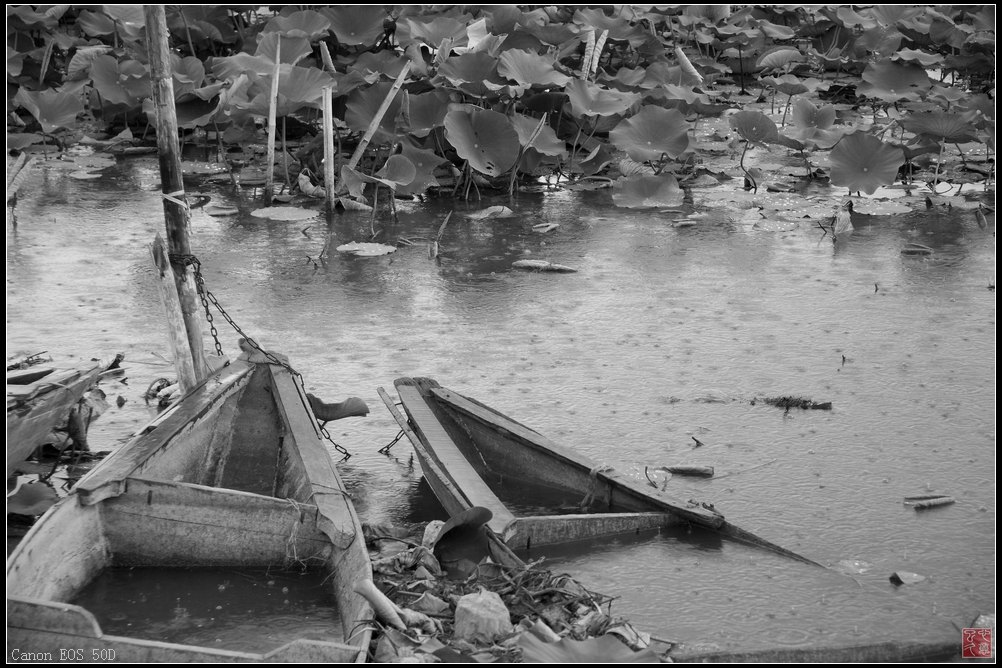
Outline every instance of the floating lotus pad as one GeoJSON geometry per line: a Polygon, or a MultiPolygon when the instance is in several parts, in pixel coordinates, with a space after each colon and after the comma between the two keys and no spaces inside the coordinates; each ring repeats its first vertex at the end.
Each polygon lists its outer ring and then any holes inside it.
{"type": "Polygon", "coordinates": [[[320,212],[316,210],[309,210],[297,207],[279,206],[274,206],[257,209],[251,212],[252,216],[256,217],[282,221],[299,221],[311,219],[319,215],[320,212]]]}
{"type": "Polygon", "coordinates": [[[352,242],[341,245],[336,248],[337,251],[351,254],[362,257],[374,257],[388,254],[396,251],[396,247],[384,244],[363,242],[352,242]]]}

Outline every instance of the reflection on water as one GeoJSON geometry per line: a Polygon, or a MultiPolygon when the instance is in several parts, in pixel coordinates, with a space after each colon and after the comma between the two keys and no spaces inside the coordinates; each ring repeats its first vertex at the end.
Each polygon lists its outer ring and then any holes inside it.
{"type": "MultiPolygon", "coordinates": [[[[853,580],[812,570],[727,542],[720,554],[690,554],[668,540],[561,561],[596,589],[621,596],[615,609],[657,635],[736,646],[753,639],[811,643],[818,633],[847,638],[932,633],[945,620],[962,627],[981,612],[994,610],[994,523],[995,319],[993,226],[984,232],[966,212],[908,214],[895,218],[857,217],[855,233],[834,247],[811,222],[781,233],[755,230],[733,212],[713,211],[695,227],[673,228],[674,214],[612,209],[607,192],[522,196],[514,218],[473,222],[460,214],[502,202],[458,203],[434,261],[419,238],[432,238],[451,203],[400,203],[400,224],[383,220],[380,242],[409,237],[417,244],[377,258],[335,257],[313,266],[325,239],[323,221],[279,222],[252,218],[250,194],[200,187],[245,213],[228,219],[193,212],[193,244],[208,285],[239,324],[259,342],[288,354],[306,379],[308,390],[328,400],[359,395],[375,410],[369,417],[328,424],[334,439],[356,454],[343,468],[363,514],[382,521],[419,522],[437,514],[402,441],[388,460],[375,452],[398,432],[374,390],[401,376],[426,376],[494,407],[556,441],[643,480],[643,468],[679,464],[714,466],[715,479],[669,479],[665,490],[676,497],[711,502],[735,524],[825,564],[860,559],[873,567],[853,580]],[[751,399],[792,394],[833,403],[833,411],[781,411],[751,399]],[[528,257],[574,266],[576,275],[513,272],[511,262],[528,257]],[[920,513],[902,504],[902,497],[932,492],[951,494],[957,504],[920,513]],[[898,569],[929,576],[917,586],[894,588],[886,579],[898,569]],[[935,253],[921,258],[900,254],[909,241],[931,246],[935,253]],[[820,611],[807,626],[790,627],[805,608],[820,611]],[[545,236],[530,229],[543,219],[561,226],[545,236]]],[[[130,381],[108,393],[128,401],[96,422],[92,445],[114,447],[124,431],[147,417],[139,395],[153,378],[173,373],[158,355],[170,355],[146,247],[163,224],[150,163],[132,160],[104,179],[79,182],[49,171],[20,199],[18,230],[7,229],[8,350],[83,357],[125,352],[130,381]]],[[[345,214],[333,226],[338,243],[368,240],[369,216],[345,214]]],[[[225,351],[236,355],[235,334],[220,327],[225,351]]],[[[697,193],[696,200],[712,207],[712,194],[697,193]]]]}

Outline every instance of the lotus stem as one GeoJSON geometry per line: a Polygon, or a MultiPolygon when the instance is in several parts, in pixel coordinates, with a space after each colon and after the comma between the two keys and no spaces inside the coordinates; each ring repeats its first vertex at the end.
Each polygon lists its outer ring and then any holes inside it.
{"type": "Polygon", "coordinates": [[[940,143],[940,150],[934,174],[933,188],[935,193],[935,189],[939,182],[939,171],[945,146],[945,143],[940,143]]]}
{"type": "Polygon", "coordinates": [[[789,94],[788,100],[784,109],[784,112],[781,124],[781,127],[785,127],[785,122],[790,105],[792,101],[793,93],[789,94]]]}
{"type": "Polygon", "coordinates": [[[745,168],[743,164],[743,161],[750,144],[746,139],[746,143],[739,162],[739,165],[748,180],[752,185],[754,191],[757,192],[757,184],[754,178],[745,168]]]}

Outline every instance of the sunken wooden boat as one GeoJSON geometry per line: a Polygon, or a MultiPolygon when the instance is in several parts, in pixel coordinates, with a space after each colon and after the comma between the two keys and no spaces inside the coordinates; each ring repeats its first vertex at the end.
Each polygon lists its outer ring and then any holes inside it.
{"type": "Polygon", "coordinates": [[[821,565],[730,523],[712,507],[691,501],[681,501],[636,481],[556,443],[488,406],[440,386],[435,380],[426,378],[399,378],[394,383],[407,417],[403,416],[384,390],[379,393],[412,444],[426,481],[449,514],[454,516],[476,506],[487,508],[493,516],[487,526],[508,548],[519,550],[616,534],[637,533],[678,525],[696,525],[744,543],[754,545],[806,563],[821,565]],[[578,510],[565,513],[570,499],[578,510]]]}
{"type": "Polygon", "coordinates": [[[76,367],[64,367],[48,364],[34,365],[24,369],[7,370],[7,433],[6,474],[8,478],[14,474],[22,463],[47,442],[53,429],[62,422],[88,389],[96,383],[102,371],[107,367],[107,363],[96,362],[76,367]]]}
{"type": "MultiPolygon", "coordinates": [[[[101,462],[36,523],[7,560],[7,649],[28,658],[58,660],[61,650],[80,650],[84,661],[113,659],[131,662],[365,662],[371,636],[372,608],[352,587],[358,580],[371,577],[371,565],[358,518],[323,440],[299,376],[283,365],[237,361],[217,371],[154,421],[142,433],[101,462]],[[222,649],[211,642],[187,644],[106,632],[92,611],[73,602],[84,588],[102,573],[122,568],[308,569],[322,578],[324,600],[336,607],[340,623],[324,637],[298,637],[266,650],[222,649]]],[[[267,635],[269,628],[251,629],[250,634],[267,635]]]]}

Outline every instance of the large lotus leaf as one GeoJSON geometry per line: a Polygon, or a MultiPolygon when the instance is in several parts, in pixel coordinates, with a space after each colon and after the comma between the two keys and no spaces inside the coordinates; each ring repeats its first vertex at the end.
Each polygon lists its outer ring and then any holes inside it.
{"type": "Polygon", "coordinates": [[[303,37],[289,36],[276,32],[260,33],[258,44],[254,55],[263,58],[273,64],[278,61],[284,64],[293,65],[312,53],[312,47],[309,40],[303,37]]]}
{"type": "Polygon", "coordinates": [[[899,168],[905,162],[903,151],[884,142],[872,135],[858,132],[844,137],[832,151],[830,155],[831,169],[831,181],[833,185],[847,187],[850,192],[857,191],[873,194],[879,186],[893,184],[899,168]]]}
{"type": "MultiPolygon", "coordinates": [[[[212,41],[228,44],[236,42],[239,37],[226,6],[210,5],[181,5],[178,13],[184,17],[180,21],[182,30],[187,25],[187,32],[191,32],[194,40],[202,40],[207,48],[212,41]]],[[[172,32],[175,26],[171,25],[172,32]]]]}
{"type": "Polygon", "coordinates": [[[565,88],[571,105],[572,114],[577,117],[597,115],[606,116],[622,113],[641,100],[641,94],[605,89],[580,79],[572,79],[565,88]]]}
{"type": "Polygon", "coordinates": [[[412,135],[419,137],[425,137],[434,129],[443,125],[445,116],[448,110],[449,97],[447,92],[442,90],[434,90],[429,92],[408,96],[409,114],[409,124],[406,130],[412,135]]]}
{"type": "Polygon", "coordinates": [[[562,45],[573,39],[577,38],[581,31],[579,27],[573,24],[561,23],[548,23],[544,24],[524,24],[520,25],[516,28],[516,32],[523,31],[530,34],[545,44],[556,46],[562,45]]]}
{"type": "Polygon", "coordinates": [[[48,89],[39,91],[30,91],[22,87],[15,96],[13,102],[28,110],[40,124],[44,133],[51,133],[60,128],[74,127],[76,116],[84,111],[84,107],[78,95],[48,89]]]}
{"type": "Polygon", "coordinates": [[[807,98],[799,97],[793,104],[791,119],[796,127],[806,128],[829,129],[834,123],[837,113],[835,107],[829,104],[820,108],[816,106],[807,98]]]}
{"type": "Polygon", "coordinates": [[[179,102],[185,101],[194,95],[196,89],[200,88],[205,78],[204,66],[199,58],[189,56],[184,58],[173,53],[171,60],[172,64],[173,84],[175,100],[179,102]]]}
{"type": "Polygon", "coordinates": [[[419,41],[435,49],[440,48],[445,40],[450,39],[453,47],[467,44],[467,23],[453,18],[442,16],[436,16],[426,19],[405,18],[398,27],[398,35],[401,44],[405,46],[412,41],[419,41]]]}
{"type": "Polygon", "coordinates": [[[397,193],[403,195],[423,193],[428,187],[439,186],[438,182],[434,175],[435,169],[446,160],[431,150],[420,149],[405,143],[400,154],[409,160],[415,169],[415,176],[409,184],[398,187],[397,193]]]}
{"type": "Polygon", "coordinates": [[[845,27],[852,28],[860,27],[865,30],[875,27],[878,23],[876,19],[871,16],[865,16],[858,13],[849,6],[839,6],[836,12],[837,17],[845,27]]]}
{"type": "Polygon", "coordinates": [[[766,36],[776,40],[783,40],[792,39],[796,33],[791,27],[776,24],[764,19],[760,19],[757,24],[757,28],[761,30],[766,36]]]}
{"type": "Polygon", "coordinates": [[[516,113],[511,116],[510,120],[518,135],[520,145],[524,148],[533,148],[541,154],[553,156],[567,156],[566,143],[558,138],[553,128],[545,123],[537,135],[533,136],[540,124],[540,120],[516,113]]]}
{"type": "Polygon", "coordinates": [[[935,112],[914,112],[898,121],[903,128],[920,136],[939,142],[962,143],[978,141],[974,133],[975,127],[960,114],[937,111],[935,112]]]}
{"type": "MultiPolygon", "coordinates": [[[[177,123],[180,128],[189,129],[207,126],[217,111],[217,104],[193,97],[187,101],[175,103],[177,123]]],[[[156,110],[152,98],[146,98],[143,102],[143,110],[147,115],[151,125],[156,123],[156,110]]]]}
{"type": "Polygon", "coordinates": [[[545,86],[564,86],[571,78],[556,70],[554,66],[556,61],[552,56],[542,56],[528,51],[514,50],[507,50],[502,53],[499,59],[498,68],[499,74],[521,84],[525,84],[545,86]]]}
{"type": "Polygon", "coordinates": [[[917,93],[928,90],[931,86],[931,82],[924,69],[919,65],[897,62],[886,59],[875,63],[871,63],[865,68],[861,76],[864,81],[858,88],[858,92],[868,96],[892,102],[902,98],[911,97],[917,97],[917,93]]]}
{"type": "Polygon", "coordinates": [[[689,142],[688,132],[690,125],[679,111],[666,109],[652,105],[646,105],[635,115],[620,122],[609,134],[610,141],[618,148],[626,152],[634,160],[639,162],[648,161],[660,161],[664,155],[675,159],[688,148],[689,142]]]}
{"type": "Polygon", "coordinates": [[[444,78],[457,87],[464,83],[471,83],[490,79],[497,80],[497,60],[486,53],[478,52],[449,57],[443,62],[438,71],[438,75],[444,78]]]}
{"type": "Polygon", "coordinates": [[[782,70],[788,65],[805,61],[805,57],[797,48],[786,46],[782,46],[771,49],[759,56],[756,65],[759,69],[774,70],[782,70]]]}
{"type": "Polygon", "coordinates": [[[151,94],[148,72],[148,67],[134,60],[128,60],[118,61],[110,55],[100,55],[93,60],[91,66],[91,76],[94,86],[101,95],[103,100],[114,104],[133,105],[138,105],[142,99],[151,94]]]}
{"type": "MultiPolygon", "coordinates": [[[[288,65],[281,65],[279,74],[278,101],[276,108],[276,116],[285,116],[305,107],[321,108],[322,104],[322,94],[324,86],[334,86],[334,80],[329,74],[313,67],[300,67],[288,65]]],[[[245,110],[256,115],[267,115],[269,111],[269,100],[271,92],[271,75],[258,78],[254,86],[255,95],[248,104],[238,105],[245,110]]]]}
{"type": "Polygon", "coordinates": [[[312,41],[316,40],[327,35],[331,20],[314,10],[302,10],[293,12],[287,16],[277,16],[271,19],[264,27],[263,32],[277,32],[289,37],[300,37],[312,41]]]}
{"type": "Polygon", "coordinates": [[[374,73],[395,79],[409,60],[406,56],[398,56],[395,52],[388,50],[382,50],[375,52],[367,52],[360,55],[350,67],[352,71],[356,71],[364,75],[374,73]]]}
{"type": "Polygon", "coordinates": [[[492,111],[466,106],[450,110],[445,119],[445,136],[461,158],[468,160],[470,165],[479,172],[491,176],[499,176],[512,167],[518,158],[519,148],[518,135],[505,115],[492,111]]]}
{"type": "Polygon", "coordinates": [[[740,111],[730,117],[729,124],[747,141],[760,144],[779,143],[779,135],[777,126],[768,116],[756,111],[740,111]]]}
{"type": "Polygon", "coordinates": [[[79,13],[76,20],[76,23],[84,33],[92,37],[110,35],[115,32],[115,22],[103,12],[84,10],[79,13]]]}
{"type": "MultiPolygon", "coordinates": [[[[369,87],[356,89],[347,97],[345,118],[345,122],[352,130],[360,132],[366,131],[393,85],[392,81],[384,81],[369,87]]],[[[402,96],[395,96],[380,123],[375,137],[376,143],[396,138],[396,119],[402,105],[402,96]]]]}
{"type": "Polygon", "coordinates": [[[945,58],[940,54],[936,54],[928,53],[923,51],[905,48],[897,51],[892,57],[892,59],[911,63],[913,62],[925,68],[942,66],[945,58]]]}
{"type": "Polygon", "coordinates": [[[576,10],[573,19],[574,23],[586,29],[594,29],[599,33],[608,30],[608,39],[612,40],[627,41],[635,48],[647,41],[648,34],[638,25],[632,25],[626,18],[608,16],[600,8],[586,8],[576,10]]]}
{"type": "Polygon", "coordinates": [[[386,10],[382,6],[368,5],[341,5],[325,8],[322,12],[330,21],[331,28],[340,42],[346,45],[373,45],[384,32],[383,24],[387,16],[386,10]]]}
{"type": "Polygon", "coordinates": [[[7,5],[7,20],[11,27],[19,29],[47,30],[55,27],[58,23],[59,19],[71,6],[66,5],[40,6],[46,8],[45,11],[36,11],[32,6],[26,5],[13,6],[7,5]]]}
{"type": "Polygon", "coordinates": [[[620,177],[613,185],[612,202],[617,206],[631,208],[670,207],[682,204],[684,197],[684,192],[679,186],[674,176],[667,172],[657,175],[647,175],[639,174],[628,177],[620,177]]]}
{"type": "Polygon", "coordinates": [[[866,31],[855,40],[854,49],[859,53],[870,52],[878,58],[889,57],[893,55],[900,46],[904,36],[900,31],[892,27],[879,26],[866,31]]]}

